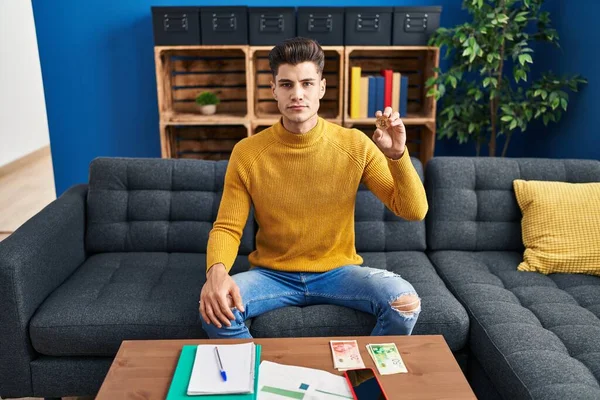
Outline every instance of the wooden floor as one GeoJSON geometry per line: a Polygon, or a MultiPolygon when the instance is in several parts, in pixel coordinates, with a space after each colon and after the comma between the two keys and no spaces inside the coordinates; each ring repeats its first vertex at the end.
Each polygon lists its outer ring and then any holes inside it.
{"type": "Polygon", "coordinates": [[[6,238],[20,226],[56,198],[53,169],[49,147],[46,147],[19,161],[0,168],[0,241],[6,238]]]}

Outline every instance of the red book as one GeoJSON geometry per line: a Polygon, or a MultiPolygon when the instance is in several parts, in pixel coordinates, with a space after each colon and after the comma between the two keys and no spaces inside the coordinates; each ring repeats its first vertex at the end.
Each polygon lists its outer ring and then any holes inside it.
{"type": "MultiPolygon", "coordinates": [[[[393,77],[393,70],[389,69],[381,70],[381,74],[384,78],[384,107],[392,107],[392,99],[393,77]]],[[[399,110],[393,110],[394,112],[399,110]]]]}

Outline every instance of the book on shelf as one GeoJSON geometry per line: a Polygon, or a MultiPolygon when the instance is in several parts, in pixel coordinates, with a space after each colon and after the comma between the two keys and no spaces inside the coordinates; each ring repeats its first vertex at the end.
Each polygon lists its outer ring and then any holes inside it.
{"type": "Polygon", "coordinates": [[[389,69],[381,70],[380,75],[362,75],[362,67],[351,67],[349,106],[349,116],[353,119],[374,118],[377,110],[383,111],[386,107],[391,107],[394,112],[399,112],[400,117],[406,117],[407,113],[409,82],[408,76],[402,75],[403,73],[389,69]]]}

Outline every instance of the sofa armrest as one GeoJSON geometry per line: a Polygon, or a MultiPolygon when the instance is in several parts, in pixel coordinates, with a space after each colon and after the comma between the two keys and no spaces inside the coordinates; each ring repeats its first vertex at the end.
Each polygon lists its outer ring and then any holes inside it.
{"type": "Polygon", "coordinates": [[[87,185],[78,185],[72,187],[62,195],[26,222],[0,244],[0,343],[0,397],[18,397],[33,396],[29,362],[37,356],[31,345],[28,332],[29,321],[42,302],[80,266],[86,258],[85,241],[86,197],[88,189],[87,185]]]}

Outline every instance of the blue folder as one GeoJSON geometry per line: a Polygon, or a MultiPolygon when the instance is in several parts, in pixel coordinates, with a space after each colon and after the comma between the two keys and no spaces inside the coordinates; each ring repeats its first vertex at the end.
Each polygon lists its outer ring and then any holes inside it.
{"type": "Polygon", "coordinates": [[[257,398],[258,386],[259,364],[260,366],[261,345],[256,345],[255,362],[255,370],[254,393],[246,394],[209,395],[195,395],[191,396],[187,395],[187,390],[196,354],[197,345],[183,345],[178,363],[167,395],[166,400],[179,400],[186,399],[209,400],[254,400],[257,398]]]}

